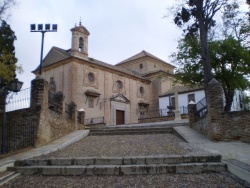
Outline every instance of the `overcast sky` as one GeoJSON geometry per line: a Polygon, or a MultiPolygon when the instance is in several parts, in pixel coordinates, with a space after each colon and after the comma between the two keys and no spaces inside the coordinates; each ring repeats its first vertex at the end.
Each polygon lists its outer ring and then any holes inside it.
{"type": "Polygon", "coordinates": [[[172,0],[62,0],[18,0],[19,4],[17,8],[11,10],[12,16],[7,20],[18,39],[15,43],[17,59],[24,69],[24,73],[18,76],[19,80],[24,81],[23,89],[30,87],[30,81],[35,78],[31,71],[35,69],[39,64],[40,60],[41,44],[41,33],[30,33],[30,24],[44,24],[49,23],[54,24],[58,24],[58,32],[49,32],[45,34],[44,51],[44,58],[53,45],[63,49],[67,49],[71,48],[71,33],[70,29],[79,24],[80,16],[82,24],[90,31],[89,42],[89,56],[110,64],[115,64],[144,50],[168,62],[169,62],[169,55],[176,50],[178,40],[181,36],[182,30],[173,24],[172,17],[163,18],[168,12],[168,7],[176,1],[172,0]]]}
{"type": "Polygon", "coordinates": [[[18,79],[25,82],[23,88],[30,87],[30,82],[35,76],[30,72],[35,69],[39,64],[40,60],[41,42],[41,33],[30,33],[30,24],[49,23],[54,24],[58,24],[58,33],[49,32],[45,34],[44,49],[44,58],[53,45],[65,49],[71,48],[71,33],[70,29],[79,23],[81,17],[82,24],[90,31],[89,42],[89,56],[110,64],[115,64],[144,50],[166,61],[169,60],[168,56],[175,51],[177,45],[177,41],[181,35],[181,30],[176,27],[172,21],[172,18],[163,18],[167,13],[167,9],[173,1],[165,0],[72,0],[19,0],[19,4],[17,8],[11,9],[12,16],[7,20],[18,39],[15,43],[17,57],[24,70],[24,74],[18,75],[18,79]]]}

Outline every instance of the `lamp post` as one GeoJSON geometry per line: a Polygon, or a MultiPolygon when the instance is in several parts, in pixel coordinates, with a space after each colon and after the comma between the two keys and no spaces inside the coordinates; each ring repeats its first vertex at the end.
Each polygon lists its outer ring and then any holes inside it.
{"type": "Polygon", "coordinates": [[[2,129],[2,139],[1,150],[1,154],[3,154],[7,152],[6,137],[5,130],[6,132],[6,124],[5,126],[6,118],[6,99],[8,92],[8,91],[15,92],[19,92],[24,82],[18,81],[18,79],[16,79],[13,81],[7,86],[2,83],[0,79],[0,85],[3,87],[1,89],[3,93],[3,112],[2,129]]]}
{"type": "Polygon", "coordinates": [[[50,28],[51,24],[45,24],[45,30],[43,30],[43,24],[38,24],[38,28],[36,31],[36,24],[31,24],[30,27],[30,32],[41,32],[42,34],[41,50],[40,61],[39,75],[43,74],[42,73],[42,64],[43,52],[44,38],[44,34],[47,32],[57,32],[57,24],[52,24],[52,29],[50,28]]]}

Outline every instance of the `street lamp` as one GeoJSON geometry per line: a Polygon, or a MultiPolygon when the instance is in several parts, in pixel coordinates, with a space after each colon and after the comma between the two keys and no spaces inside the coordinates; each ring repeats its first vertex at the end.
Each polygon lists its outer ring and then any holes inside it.
{"type": "Polygon", "coordinates": [[[6,137],[5,130],[6,132],[6,124],[5,126],[6,118],[6,99],[8,92],[8,91],[15,92],[19,92],[23,84],[23,82],[19,81],[16,79],[13,81],[7,86],[3,84],[1,79],[0,78],[0,83],[1,89],[3,93],[3,111],[2,134],[2,139],[1,150],[1,154],[3,154],[7,152],[6,137]]]}
{"type": "Polygon", "coordinates": [[[30,32],[41,32],[42,34],[41,52],[40,61],[39,75],[43,74],[42,73],[42,64],[43,52],[44,38],[44,34],[47,32],[57,32],[57,24],[52,24],[52,30],[51,28],[51,24],[45,24],[45,31],[43,28],[43,24],[38,24],[38,25],[37,29],[38,28],[36,31],[36,24],[31,24],[30,27],[30,32]]]}

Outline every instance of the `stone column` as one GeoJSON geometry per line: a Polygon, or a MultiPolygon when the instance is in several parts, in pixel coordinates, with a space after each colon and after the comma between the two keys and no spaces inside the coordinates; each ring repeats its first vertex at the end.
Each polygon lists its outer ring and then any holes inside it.
{"type": "Polygon", "coordinates": [[[70,105],[70,109],[72,114],[72,118],[71,116],[72,119],[75,123],[75,127],[77,130],[77,105],[73,102],[72,102],[68,105],[70,105]]]}
{"type": "Polygon", "coordinates": [[[190,128],[192,126],[195,121],[194,115],[195,113],[195,108],[194,110],[196,103],[192,101],[190,101],[188,105],[188,116],[190,128]]]}
{"type": "Polygon", "coordinates": [[[207,101],[208,117],[209,128],[208,137],[213,140],[221,140],[221,139],[224,134],[223,126],[222,125],[220,121],[222,118],[224,113],[223,104],[223,90],[221,85],[217,80],[213,78],[209,83],[206,89],[205,88],[207,101]]]}
{"type": "Polygon", "coordinates": [[[43,108],[47,107],[48,109],[48,92],[47,90],[48,86],[48,82],[43,79],[44,78],[37,77],[36,79],[32,80],[31,85],[31,105],[30,105],[34,113],[34,109],[36,111],[40,111],[43,106],[43,108]]]}
{"type": "Polygon", "coordinates": [[[85,129],[84,123],[85,117],[85,111],[82,107],[78,112],[79,114],[80,122],[79,123],[83,126],[78,127],[78,129],[85,129]]]}
{"type": "Polygon", "coordinates": [[[31,110],[35,115],[38,121],[38,123],[35,138],[35,146],[38,146],[43,145],[49,142],[50,140],[51,132],[50,127],[46,123],[47,114],[48,110],[48,82],[43,79],[44,78],[38,77],[36,79],[32,80],[31,85],[31,110]]]}
{"type": "Polygon", "coordinates": [[[178,93],[177,89],[176,88],[175,93],[175,108],[177,109],[174,110],[175,114],[175,120],[174,118],[175,122],[177,120],[181,120],[181,115],[179,109],[178,93]]]}

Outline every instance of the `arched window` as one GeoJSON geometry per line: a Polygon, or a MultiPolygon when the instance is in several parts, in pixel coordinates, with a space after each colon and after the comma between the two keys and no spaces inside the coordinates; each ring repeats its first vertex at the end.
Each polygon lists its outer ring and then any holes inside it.
{"type": "Polygon", "coordinates": [[[144,93],[144,89],[141,85],[139,89],[141,95],[145,94],[144,93]]]}
{"type": "Polygon", "coordinates": [[[82,37],[80,37],[79,40],[79,52],[83,52],[83,49],[84,45],[83,47],[84,41],[82,37]]]}
{"type": "Polygon", "coordinates": [[[116,84],[117,89],[121,90],[123,88],[123,84],[119,79],[118,81],[117,79],[116,84]]]}

